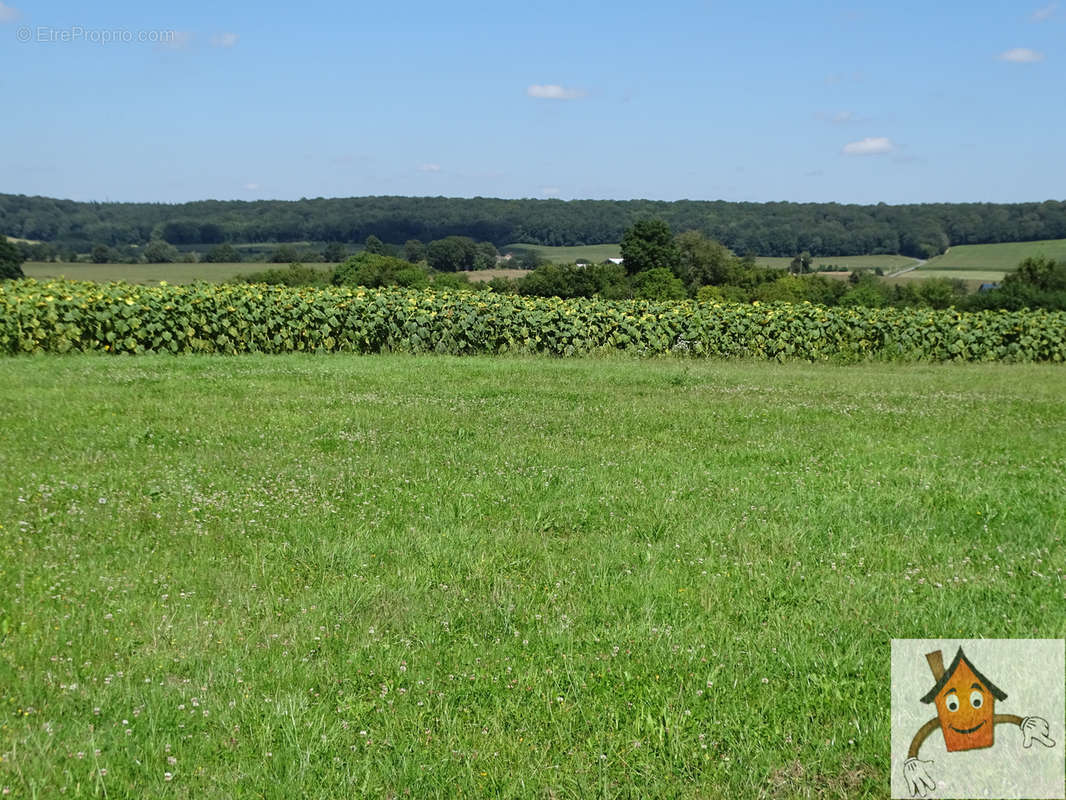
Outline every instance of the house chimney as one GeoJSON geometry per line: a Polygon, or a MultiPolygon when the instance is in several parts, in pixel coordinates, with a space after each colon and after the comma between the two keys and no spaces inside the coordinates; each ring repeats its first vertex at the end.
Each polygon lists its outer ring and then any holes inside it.
{"type": "Polygon", "coordinates": [[[945,671],[942,655],[942,651],[938,650],[925,655],[935,681],[939,681],[945,671]]]}

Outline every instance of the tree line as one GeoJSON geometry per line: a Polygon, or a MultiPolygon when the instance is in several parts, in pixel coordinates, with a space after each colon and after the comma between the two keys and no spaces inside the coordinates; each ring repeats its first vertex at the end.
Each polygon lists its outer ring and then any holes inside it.
{"type": "Polygon", "coordinates": [[[237,277],[238,281],[301,285],[401,286],[410,288],[471,289],[541,297],[623,299],[633,298],[663,301],[690,299],[706,302],[741,303],[808,302],[825,306],[957,308],[961,310],[1042,308],[1066,311],[1066,264],[1041,257],[1027,258],[992,291],[970,293],[962,281],[939,278],[887,282],[875,270],[857,269],[844,280],[810,273],[810,260],[797,255],[788,271],[759,266],[752,257],[741,257],[695,230],[675,235],[662,220],[647,220],[630,227],[621,238],[622,263],[543,264],[518,277],[498,277],[486,282],[470,282],[465,273],[438,262],[435,266],[425,259],[406,259],[367,248],[333,270],[318,270],[299,263],[237,277]]]}
{"type": "Polygon", "coordinates": [[[406,197],[317,198],[294,201],[201,201],[181,204],[80,202],[0,193],[0,233],[87,253],[94,247],[127,248],[159,241],[181,248],[195,245],[204,252],[218,245],[274,242],[361,243],[371,236],[400,247],[407,240],[434,241],[458,235],[500,246],[516,242],[553,246],[578,246],[619,241],[625,231],[641,220],[659,218],[675,230],[694,230],[738,253],[789,257],[805,250],[815,256],[877,254],[901,254],[924,259],[955,245],[1066,238],[1066,201],[1002,204],[853,205],[832,203],[745,203],[718,201],[581,200],[406,197]]]}

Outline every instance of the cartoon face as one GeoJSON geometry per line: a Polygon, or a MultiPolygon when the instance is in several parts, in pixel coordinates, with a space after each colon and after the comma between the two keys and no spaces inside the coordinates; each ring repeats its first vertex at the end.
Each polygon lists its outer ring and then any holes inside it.
{"type": "Polygon", "coordinates": [[[952,676],[936,695],[935,702],[946,746],[949,752],[991,747],[993,743],[994,729],[994,695],[963,660],[952,676]]]}

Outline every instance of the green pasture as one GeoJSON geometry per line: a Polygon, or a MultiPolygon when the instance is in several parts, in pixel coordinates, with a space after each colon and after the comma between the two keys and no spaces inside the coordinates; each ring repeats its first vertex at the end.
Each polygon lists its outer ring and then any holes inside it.
{"type": "Polygon", "coordinates": [[[516,257],[527,251],[535,251],[545,260],[553,263],[572,264],[579,258],[583,258],[593,263],[600,263],[610,258],[620,258],[620,244],[603,244],[568,247],[551,247],[525,243],[512,243],[498,249],[501,254],[514,253],[516,257]]]}
{"type": "Polygon", "coordinates": [[[1005,271],[985,270],[953,269],[930,269],[920,268],[894,278],[900,281],[936,278],[945,278],[964,281],[978,285],[987,282],[1000,282],[1005,275],[1005,271]]]}
{"type": "MultiPolygon", "coordinates": [[[[882,268],[886,274],[892,272],[911,267],[916,263],[914,259],[905,256],[893,255],[863,255],[861,256],[825,256],[812,258],[811,265],[814,270],[820,267],[836,267],[840,271],[851,271],[857,269],[871,269],[882,268]]],[[[787,269],[792,259],[791,257],[757,257],[756,261],[759,265],[772,268],[787,269]]]]}
{"type": "Polygon", "coordinates": [[[9,357],[0,367],[0,786],[13,797],[737,798],[884,797],[889,783],[889,642],[896,637],[1066,637],[1066,370],[1048,366],[809,366],[675,360],[306,356],[240,357],[9,357]]]}
{"type": "Polygon", "coordinates": [[[1042,241],[953,246],[944,254],[929,260],[919,271],[923,272],[933,270],[952,270],[992,272],[1002,273],[1016,268],[1019,262],[1030,256],[1043,256],[1056,260],[1066,260],[1066,239],[1042,241]]]}
{"type": "MultiPolygon", "coordinates": [[[[218,282],[230,280],[238,274],[248,274],[275,268],[284,270],[288,265],[252,262],[238,263],[201,263],[137,264],[102,264],[47,262],[27,262],[22,267],[26,276],[40,280],[63,278],[74,280],[101,282],[121,281],[137,284],[156,284],[163,281],[173,284],[187,284],[199,281],[218,282]]],[[[325,271],[335,264],[314,264],[309,266],[325,271]]]]}

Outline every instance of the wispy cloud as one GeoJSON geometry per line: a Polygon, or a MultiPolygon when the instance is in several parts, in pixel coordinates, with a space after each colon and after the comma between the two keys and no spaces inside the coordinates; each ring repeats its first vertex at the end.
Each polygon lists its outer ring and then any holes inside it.
{"type": "Polygon", "coordinates": [[[554,197],[559,195],[560,191],[559,187],[551,186],[541,187],[541,194],[546,197],[554,197]]]}
{"type": "Polygon", "coordinates": [[[244,189],[248,191],[258,191],[261,187],[260,183],[253,182],[249,182],[244,185],[244,189]]]}
{"type": "Polygon", "coordinates": [[[1051,2],[1051,3],[1033,12],[1030,16],[1030,21],[1035,22],[1044,22],[1051,18],[1056,12],[1059,6],[1059,2],[1051,2]]]}
{"type": "Polygon", "coordinates": [[[894,151],[896,147],[890,138],[886,137],[866,137],[866,138],[846,144],[842,150],[842,154],[850,156],[869,155],[877,155],[890,153],[894,151]]]}
{"type": "Polygon", "coordinates": [[[231,32],[226,32],[224,33],[216,34],[212,36],[211,41],[212,46],[223,48],[231,48],[235,46],[239,39],[239,35],[231,32]]]}
{"type": "Polygon", "coordinates": [[[531,97],[540,99],[569,100],[578,99],[584,97],[586,93],[583,89],[565,87],[558,85],[530,85],[526,91],[527,95],[531,97]]]}
{"type": "Polygon", "coordinates": [[[0,23],[9,23],[18,20],[21,16],[21,12],[16,8],[0,2],[0,23]]]}
{"type": "Polygon", "coordinates": [[[434,163],[424,163],[418,167],[418,171],[425,173],[437,173],[441,171],[441,165],[434,163]]]}
{"type": "Polygon", "coordinates": [[[158,49],[175,51],[179,51],[188,49],[192,43],[193,38],[191,33],[187,31],[171,31],[169,37],[164,41],[162,41],[157,45],[158,49]]]}
{"type": "Polygon", "coordinates": [[[1040,52],[1027,48],[1015,48],[1006,51],[999,55],[999,59],[1003,61],[1014,63],[1032,63],[1039,62],[1044,60],[1044,54],[1040,52]]]}

